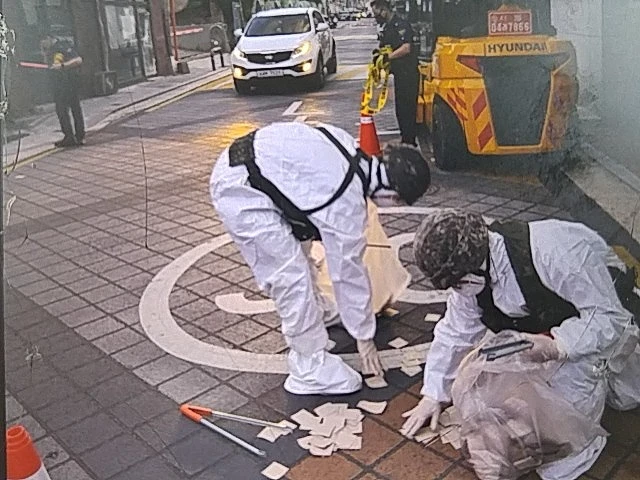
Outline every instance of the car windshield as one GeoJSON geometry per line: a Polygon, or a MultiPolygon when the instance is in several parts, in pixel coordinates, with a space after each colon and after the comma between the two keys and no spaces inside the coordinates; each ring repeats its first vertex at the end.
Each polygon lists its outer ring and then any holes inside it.
{"type": "Polygon", "coordinates": [[[245,35],[249,37],[262,36],[297,34],[309,32],[311,28],[308,14],[296,14],[298,15],[274,16],[256,17],[249,23],[245,35]]]}

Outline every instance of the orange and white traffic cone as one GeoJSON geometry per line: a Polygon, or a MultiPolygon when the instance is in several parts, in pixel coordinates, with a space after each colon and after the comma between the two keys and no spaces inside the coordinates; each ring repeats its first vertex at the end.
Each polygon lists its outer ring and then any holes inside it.
{"type": "Polygon", "coordinates": [[[365,152],[368,155],[381,155],[381,149],[373,118],[371,115],[361,114],[360,119],[359,145],[361,150],[365,152]]]}
{"type": "Polygon", "coordinates": [[[31,437],[24,427],[18,425],[9,428],[6,433],[7,469],[7,480],[51,480],[42,462],[40,457],[33,444],[31,437]]]}

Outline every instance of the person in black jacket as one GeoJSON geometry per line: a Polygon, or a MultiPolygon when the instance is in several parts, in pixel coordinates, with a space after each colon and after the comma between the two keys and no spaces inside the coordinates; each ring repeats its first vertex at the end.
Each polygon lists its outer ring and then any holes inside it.
{"type": "MultiPolygon", "coordinates": [[[[417,126],[416,121],[417,101],[419,86],[419,75],[417,54],[413,45],[414,33],[410,23],[396,15],[392,10],[388,0],[373,0],[370,5],[375,18],[378,24],[383,26],[379,38],[380,47],[391,46],[392,52],[387,56],[390,63],[390,70],[394,77],[394,87],[396,115],[403,143],[416,145],[417,126]]],[[[377,49],[374,53],[374,62],[380,53],[377,49]]]]}

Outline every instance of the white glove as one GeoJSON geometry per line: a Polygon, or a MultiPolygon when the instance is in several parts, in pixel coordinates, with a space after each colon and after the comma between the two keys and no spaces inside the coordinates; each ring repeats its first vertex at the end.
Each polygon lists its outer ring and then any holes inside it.
{"type": "Polygon", "coordinates": [[[441,410],[441,403],[428,396],[423,396],[423,397],[415,408],[403,413],[402,417],[406,418],[408,417],[400,431],[402,434],[408,438],[412,438],[430,417],[431,419],[430,428],[435,431],[437,428],[441,410]]]}
{"type": "Polygon", "coordinates": [[[521,333],[522,339],[532,342],[533,346],[531,349],[523,351],[521,354],[523,358],[533,362],[543,363],[549,361],[562,361],[566,359],[567,355],[556,341],[546,335],[540,334],[521,333]]]}
{"type": "Polygon", "coordinates": [[[384,372],[378,353],[377,349],[373,340],[357,340],[357,347],[362,363],[362,374],[373,374],[377,376],[382,376],[384,372]]]}

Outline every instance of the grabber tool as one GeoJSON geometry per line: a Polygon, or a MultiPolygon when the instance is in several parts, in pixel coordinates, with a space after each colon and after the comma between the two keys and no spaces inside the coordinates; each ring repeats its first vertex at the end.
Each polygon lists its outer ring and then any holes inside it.
{"type": "Polygon", "coordinates": [[[487,361],[493,361],[500,358],[524,351],[533,348],[533,342],[526,340],[521,340],[500,345],[480,349],[480,354],[485,354],[487,361]]]}
{"type": "MultiPolygon", "coordinates": [[[[232,417],[238,417],[244,419],[243,423],[250,423],[247,419],[257,424],[262,421],[220,412],[216,412],[208,408],[185,404],[180,407],[181,413],[190,419],[205,426],[247,450],[259,456],[266,457],[266,452],[256,447],[209,421],[203,416],[217,416],[221,418],[228,418],[237,421],[242,421],[237,418],[229,418],[232,417]],[[224,417],[219,414],[227,415],[230,417],[224,417]]],[[[276,424],[272,424],[268,426],[276,426],[279,428],[284,428],[276,424]]],[[[271,422],[262,422],[266,424],[271,422]]]]}

